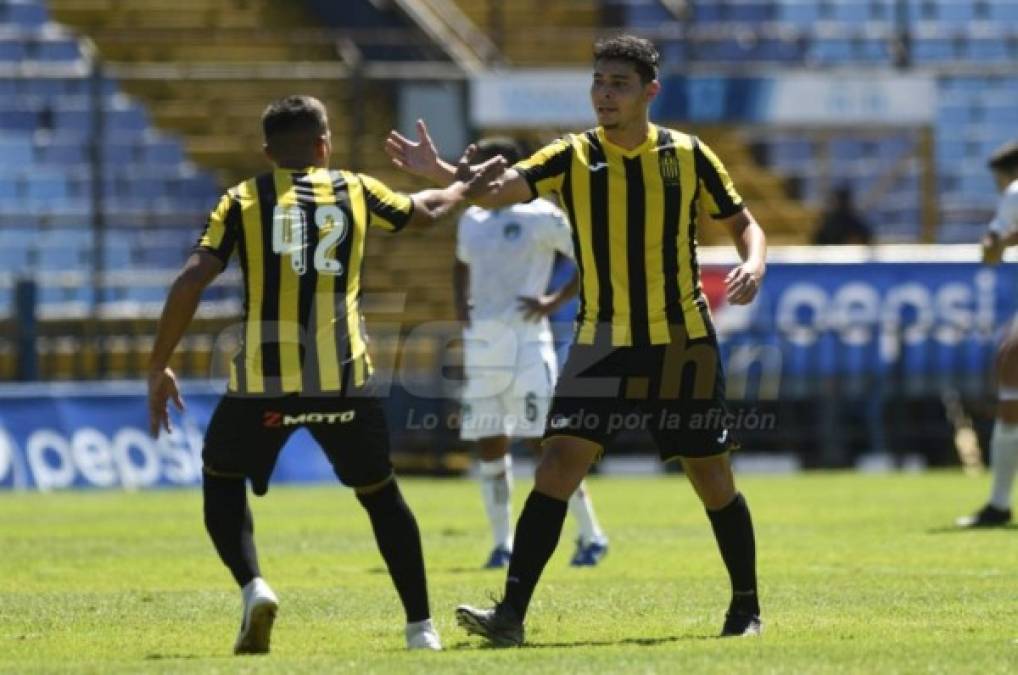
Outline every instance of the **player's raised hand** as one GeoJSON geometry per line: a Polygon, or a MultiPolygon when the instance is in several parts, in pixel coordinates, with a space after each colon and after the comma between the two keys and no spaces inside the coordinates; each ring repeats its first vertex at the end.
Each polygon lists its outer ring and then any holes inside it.
{"type": "Polygon", "coordinates": [[[161,428],[170,433],[171,429],[168,411],[168,401],[172,400],[179,411],[184,411],[184,404],[179,391],[174,373],[169,367],[159,371],[154,371],[149,374],[148,381],[149,433],[154,438],[158,438],[161,428]]]}
{"type": "Polygon", "coordinates": [[[732,304],[739,305],[749,304],[756,296],[760,287],[762,274],[747,264],[742,264],[732,269],[725,279],[727,300],[732,304]]]}
{"type": "Polygon", "coordinates": [[[394,166],[409,173],[427,178],[432,178],[440,162],[437,149],[428,132],[425,122],[419,119],[416,124],[418,140],[413,141],[405,137],[395,130],[390,131],[385,143],[385,150],[394,166]]]}

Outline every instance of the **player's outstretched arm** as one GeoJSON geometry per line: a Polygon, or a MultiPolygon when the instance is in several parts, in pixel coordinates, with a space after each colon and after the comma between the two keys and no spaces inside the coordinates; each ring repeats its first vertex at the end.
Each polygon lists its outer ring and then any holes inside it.
{"type": "Polygon", "coordinates": [[[183,410],[183,402],[179,392],[174,374],[168,364],[176,347],[196,312],[204,288],[222,271],[223,263],[211,253],[199,250],[191,255],[172,284],[159,321],[154,346],[149,360],[148,379],[149,430],[152,436],[157,437],[161,428],[170,431],[170,426],[167,407],[168,401],[172,399],[179,410],[183,410]]]}
{"type": "Polygon", "coordinates": [[[408,226],[429,226],[445,215],[454,207],[462,202],[474,199],[490,190],[490,183],[505,172],[505,160],[499,155],[471,168],[470,159],[475,149],[471,146],[462,154],[456,169],[457,175],[462,176],[445,188],[424,190],[410,195],[415,207],[408,226]]]}
{"type": "Polygon", "coordinates": [[[732,270],[725,278],[728,302],[738,305],[749,304],[757,296],[766,268],[766,238],[763,230],[747,208],[743,208],[739,213],[717,220],[727,227],[741,259],[743,263],[732,270]]]}
{"type": "MultiPolygon", "coordinates": [[[[410,140],[394,130],[390,131],[385,144],[385,150],[394,166],[409,173],[426,179],[436,185],[445,186],[456,180],[465,182],[485,169],[487,164],[475,165],[459,163],[455,166],[442,160],[423,120],[418,120],[416,127],[418,137],[416,141],[410,140]]],[[[533,196],[529,184],[516,170],[503,168],[502,172],[492,175],[486,182],[487,188],[470,196],[469,201],[485,208],[498,208],[530,200],[533,196]]],[[[464,154],[472,153],[476,146],[470,145],[464,154]]]]}

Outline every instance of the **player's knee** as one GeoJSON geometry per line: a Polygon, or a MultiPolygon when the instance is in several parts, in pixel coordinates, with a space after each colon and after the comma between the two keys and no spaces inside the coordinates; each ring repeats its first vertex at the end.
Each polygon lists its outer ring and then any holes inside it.
{"type": "Polygon", "coordinates": [[[535,473],[535,487],[540,491],[554,497],[566,499],[573,493],[582,480],[589,468],[590,460],[584,454],[565,451],[561,448],[551,447],[545,449],[535,473]]]}
{"type": "Polygon", "coordinates": [[[373,513],[395,510],[401,508],[402,496],[394,476],[391,476],[382,482],[368,486],[355,488],[355,494],[359,502],[368,512],[373,513]]]}

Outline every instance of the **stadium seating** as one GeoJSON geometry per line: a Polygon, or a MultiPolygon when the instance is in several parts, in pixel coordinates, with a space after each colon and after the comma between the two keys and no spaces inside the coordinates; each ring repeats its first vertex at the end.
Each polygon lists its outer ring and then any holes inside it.
{"type": "MultiPolygon", "coordinates": [[[[666,56],[679,54],[683,59],[735,63],[773,63],[789,67],[894,66],[898,58],[896,36],[903,24],[911,36],[911,62],[922,68],[944,69],[937,82],[941,101],[935,118],[933,148],[939,185],[940,241],[972,241],[989,216],[996,197],[984,160],[995,146],[1015,137],[1018,119],[1013,102],[1018,80],[1011,73],[1018,62],[1018,3],[1013,0],[982,0],[976,3],[953,0],[907,0],[901,17],[895,0],[699,0],[689,3],[684,23],[660,3],[620,0],[629,26],[658,35],[677,37],[658,39],[666,56]]],[[[788,175],[812,204],[822,198],[825,185],[857,182],[849,168],[857,152],[837,139],[851,140],[853,130],[838,130],[832,143],[807,143],[795,137],[759,139],[767,165],[788,175]],[[829,165],[833,170],[824,180],[816,176],[816,167],[829,165]]],[[[878,238],[890,241],[919,237],[916,221],[907,222],[922,210],[914,174],[904,178],[888,179],[890,187],[869,210],[876,221],[878,238]]],[[[879,149],[865,156],[871,173],[891,175],[896,156],[881,156],[879,149]]]]}

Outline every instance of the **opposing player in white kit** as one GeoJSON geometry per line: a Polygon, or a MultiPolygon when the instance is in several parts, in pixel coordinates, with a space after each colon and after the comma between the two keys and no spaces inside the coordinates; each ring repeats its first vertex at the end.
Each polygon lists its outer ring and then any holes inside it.
{"type": "MultiPolygon", "coordinates": [[[[998,409],[991,442],[991,466],[993,477],[989,502],[975,514],[957,519],[959,527],[988,527],[1006,525],[1011,519],[1011,492],[1018,464],[1018,318],[1010,324],[998,349],[996,364],[998,395],[998,409]]],[[[1000,262],[1004,249],[1018,244],[1018,141],[1012,141],[994,152],[988,163],[1002,195],[995,216],[983,241],[983,262],[993,264],[1000,262]]]]}
{"type": "MultiPolygon", "coordinates": [[[[474,206],[468,209],[459,221],[454,286],[458,318],[463,322],[465,376],[461,439],[478,442],[482,495],[494,538],[494,547],[484,567],[497,568],[507,566],[512,552],[511,507],[512,476],[510,438],[519,438],[538,453],[558,368],[548,316],[577,293],[578,276],[551,294],[546,294],[556,254],[573,257],[571,231],[562,212],[549,201],[540,200],[491,211],[474,206]]],[[[579,535],[572,566],[595,566],[607,551],[608,542],[598,523],[584,483],[569,500],[569,508],[578,522],[579,535]]],[[[514,140],[493,138],[479,141],[477,156],[479,162],[501,154],[510,164],[519,160],[521,153],[514,140]]]]}

